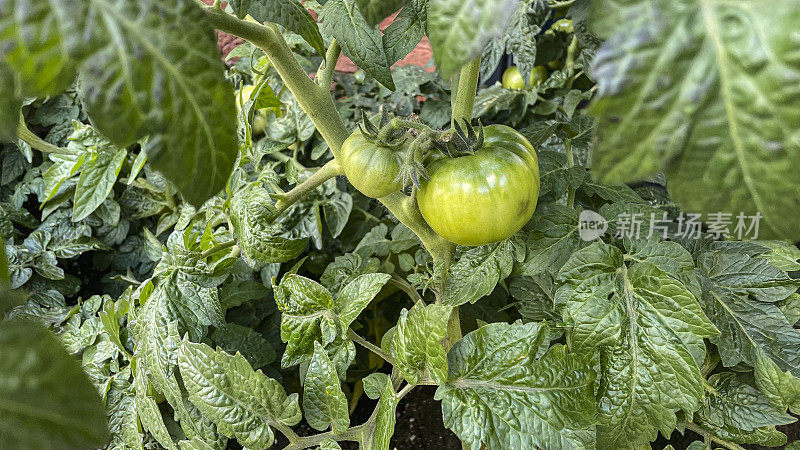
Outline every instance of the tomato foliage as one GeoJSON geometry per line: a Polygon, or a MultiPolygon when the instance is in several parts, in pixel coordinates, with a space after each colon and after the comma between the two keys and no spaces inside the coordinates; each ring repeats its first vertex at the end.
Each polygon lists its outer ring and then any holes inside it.
{"type": "Polygon", "coordinates": [[[224,6],[189,0],[0,0],[0,436],[12,448],[112,448],[223,449],[229,446],[337,449],[354,442],[366,450],[400,447],[398,404],[417,386],[434,386],[443,424],[468,448],[640,449],[665,443],[691,449],[786,445],[785,429],[800,411],[800,220],[800,82],[799,0],[492,0],[231,0],[224,6]],[[434,59],[426,67],[396,65],[422,42],[430,42],[434,59]],[[214,29],[245,39],[222,61],[214,29]],[[353,76],[334,70],[341,54],[359,67],[353,76]],[[496,68],[510,54],[515,64],[504,73],[496,68]]]}

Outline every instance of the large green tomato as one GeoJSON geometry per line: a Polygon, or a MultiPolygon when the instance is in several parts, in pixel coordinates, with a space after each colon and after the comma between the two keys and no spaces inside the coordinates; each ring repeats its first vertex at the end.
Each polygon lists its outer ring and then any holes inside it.
{"type": "Polygon", "coordinates": [[[397,179],[400,170],[399,161],[405,146],[398,151],[372,142],[365,137],[361,131],[356,131],[345,141],[342,147],[342,165],[349,182],[364,195],[373,198],[380,198],[402,189],[402,182],[397,179]]]}
{"type": "Polygon", "coordinates": [[[534,148],[526,138],[512,128],[502,125],[492,125],[483,128],[486,144],[471,155],[454,158],[439,158],[428,167],[429,180],[423,181],[418,194],[418,202],[422,215],[434,231],[446,239],[459,245],[478,246],[507,239],[517,232],[532,216],[536,208],[540,185],[538,161],[534,148]]]}

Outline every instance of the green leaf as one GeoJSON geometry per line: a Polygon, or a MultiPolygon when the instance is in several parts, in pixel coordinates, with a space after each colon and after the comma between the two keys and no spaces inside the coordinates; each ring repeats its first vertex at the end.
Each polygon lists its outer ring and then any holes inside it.
{"type": "Polygon", "coordinates": [[[747,2],[693,1],[628,1],[595,2],[593,17],[605,34],[616,31],[597,52],[592,71],[601,89],[591,112],[599,118],[598,141],[592,155],[593,174],[603,181],[639,181],[666,167],[671,197],[685,210],[701,213],[723,212],[753,216],[758,212],[762,215],[759,238],[800,238],[800,205],[791,200],[800,197],[800,184],[788,182],[800,168],[800,145],[796,142],[800,119],[796,112],[795,97],[800,91],[793,79],[800,76],[800,58],[794,51],[800,41],[798,37],[785,32],[800,21],[800,10],[794,0],[756,0],[747,2]],[[661,76],[666,73],[681,76],[661,76]]]}
{"type": "Polygon", "coordinates": [[[137,371],[134,380],[134,384],[136,395],[134,398],[135,404],[135,410],[142,427],[153,436],[159,444],[168,449],[172,450],[177,448],[167,429],[160,411],[155,400],[148,395],[148,382],[142,371],[137,371]]]}
{"type": "MultiPolygon", "coordinates": [[[[387,55],[389,63],[393,63],[406,57],[419,43],[425,34],[426,30],[427,14],[428,3],[427,0],[410,0],[393,21],[383,32],[382,42],[387,55]]],[[[378,3],[378,0],[373,0],[372,3],[378,3]]]]}
{"type": "Polygon", "coordinates": [[[396,396],[396,393],[390,379],[385,377],[380,395],[380,399],[378,403],[374,428],[369,432],[365,433],[365,437],[361,447],[365,450],[389,450],[391,438],[394,433],[396,418],[396,409],[399,402],[396,396]]]}
{"type": "Polygon", "coordinates": [[[101,152],[95,155],[84,164],[75,190],[73,209],[73,221],[80,221],[87,217],[104,202],[112,190],[127,155],[127,150],[122,149],[112,153],[101,152]]]}
{"type": "Polygon", "coordinates": [[[302,36],[318,53],[324,57],[326,53],[323,40],[316,22],[306,8],[298,0],[231,0],[230,5],[241,20],[249,14],[259,22],[271,22],[282,26],[289,30],[302,36]]]}
{"type": "Polygon", "coordinates": [[[341,446],[338,443],[338,442],[330,438],[325,438],[316,449],[317,450],[341,450],[341,446]]]}
{"type": "Polygon", "coordinates": [[[468,249],[451,268],[445,285],[444,296],[445,303],[452,306],[457,306],[467,303],[473,303],[492,292],[497,284],[509,276],[513,267],[513,246],[510,240],[497,243],[468,249]]]}
{"type": "Polygon", "coordinates": [[[17,136],[17,128],[20,117],[22,102],[21,96],[18,92],[18,87],[19,83],[14,72],[4,63],[0,62],[0,89],[4,94],[0,100],[0,142],[12,142],[16,140],[17,136]]]}
{"type": "Polygon", "coordinates": [[[789,372],[783,372],[778,367],[764,352],[758,352],[754,371],[755,381],[759,391],[764,394],[772,407],[780,411],[785,411],[791,407],[793,412],[800,411],[800,380],[789,372]]]}
{"type": "Polygon", "coordinates": [[[105,410],[97,391],[76,360],[65,351],[58,339],[50,332],[30,322],[9,322],[0,325],[0,346],[4,355],[0,359],[0,433],[3,437],[3,447],[19,449],[92,448],[105,446],[110,440],[105,410]]]}
{"type": "Polygon", "coordinates": [[[405,4],[410,0],[355,0],[356,4],[369,26],[376,26],[385,18],[396,12],[405,4]]]}
{"type": "Polygon", "coordinates": [[[448,322],[452,311],[452,307],[443,305],[432,304],[427,306],[420,302],[415,305],[410,311],[403,309],[398,320],[391,348],[395,362],[395,366],[403,377],[411,384],[417,384],[421,377],[431,379],[437,384],[443,383],[447,376],[447,357],[445,347],[445,340],[448,322]]]}
{"type": "Polygon", "coordinates": [[[589,366],[568,353],[563,345],[548,349],[548,327],[542,324],[517,324],[493,323],[468,334],[454,345],[448,356],[449,373],[447,383],[438,388],[434,398],[441,400],[444,423],[470,448],[478,450],[484,445],[489,449],[520,448],[586,448],[593,442],[594,434],[592,424],[595,412],[593,395],[594,387],[594,374],[589,366]]]}
{"type": "Polygon", "coordinates": [[[775,430],[774,426],[788,424],[794,422],[795,418],[779,410],[773,408],[765,397],[759,391],[747,384],[739,381],[734,373],[724,372],[710,376],[709,383],[713,392],[706,400],[703,406],[695,415],[695,422],[702,427],[710,430],[721,438],[738,443],[759,443],[770,446],[782,445],[787,438],[775,430]],[[783,442],[771,442],[778,439],[783,442]]]}
{"type": "Polygon", "coordinates": [[[800,348],[800,335],[787,320],[775,303],[786,298],[797,289],[796,281],[791,279],[783,272],[769,264],[766,260],[732,252],[714,251],[702,254],[697,261],[703,287],[702,305],[709,317],[722,333],[711,341],[716,344],[723,364],[729,367],[744,362],[755,367],[758,352],[762,351],[774,361],[781,370],[790,371],[796,376],[800,375],[800,354],[793,349],[800,348]]]}
{"type": "Polygon", "coordinates": [[[382,273],[360,275],[342,288],[337,297],[336,302],[338,314],[343,329],[347,329],[358,316],[369,304],[372,300],[389,280],[392,276],[382,273]]]}
{"type": "Polygon", "coordinates": [[[800,271],[800,249],[791,243],[783,241],[757,241],[758,244],[771,250],[761,255],[761,258],[765,259],[773,266],[785,272],[800,271]]]}
{"type": "Polygon", "coordinates": [[[390,383],[389,375],[379,372],[375,372],[362,379],[364,392],[371,399],[375,400],[379,399],[383,390],[387,383],[390,383]]]}
{"type": "Polygon", "coordinates": [[[310,360],[314,352],[314,342],[318,341],[324,345],[328,345],[334,341],[339,333],[340,324],[333,311],[334,307],[334,300],[331,294],[322,286],[310,279],[294,274],[289,274],[283,278],[280,284],[273,287],[276,304],[281,311],[281,338],[287,345],[281,361],[283,367],[290,367],[310,360]]]}
{"type": "Polygon", "coordinates": [[[393,91],[395,87],[391,72],[391,64],[383,47],[381,34],[377,26],[368,25],[362,14],[355,6],[354,0],[331,0],[326,2],[319,17],[321,24],[322,31],[327,35],[335,37],[341,46],[342,52],[361,68],[387,88],[393,91]]]}
{"type": "MultiPolygon", "coordinates": [[[[149,134],[146,149],[149,163],[177,186],[187,200],[197,206],[221,190],[229,178],[238,149],[233,88],[225,79],[225,67],[220,58],[211,24],[195,2],[188,0],[169,2],[150,0],[131,2],[124,0],[91,0],[76,3],[90,5],[90,16],[98,19],[98,25],[87,28],[104,43],[82,66],[81,97],[95,127],[121,149],[149,134]]],[[[75,40],[86,34],[75,30],[75,40]]]]}
{"type": "Polygon", "coordinates": [[[305,413],[305,417],[311,427],[322,432],[330,426],[334,433],[340,433],[349,428],[350,424],[347,400],[341,388],[340,380],[335,366],[328,357],[327,353],[319,342],[314,341],[314,353],[305,376],[303,399],[303,409],[305,413]]]}
{"type": "Polygon", "coordinates": [[[326,223],[331,234],[331,236],[335,238],[339,236],[349,220],[353,205],[353,200],[351,195],[345,192],[338,192],[327,199],[322,205],[326,223]]]}
{"type": "Polygon", "coordinates": [[[656,265],[658,261],[636,260],[626,263],[622,252],[615,247],[602,243],[596,243],[575,253],[562,268],[557,281],[562,284],[556,292],[556,304],[563,312],[565,321],[573,328],[572,341],[575,352],[589,357],[599,350],[603,381],[597,394],[599,411],[598,446],[609,447],[643,445],[655,439],[659,430],[668,435],[677,424],[676,410],[691,413],[699,408],[703,392],[702,378],[699,367],[705,353],[704,337],[714,336],[718,332],[703,312],[694,295],[679,278],[680,270],[665,271],[656,265]]]}
{"type": "Polygon", "coordinates": [[[96,17],[88,13],[92,5],[89,1],[73,0],[55,2],[47,0],[4,0],[2,6],[2,14],[0,14],[0,59],[19,75],[23,94],[27,96],[43,97],[60,93],[68,87],[75,78],[77,65],[99,45],[98,35],[85,34],[84,30],[96,28],[96,17]]]}
{"type": "Polygon", "coordinates": [[[515,277],[511,278],[508,286],[509,294],[517,301],[514,305],[518,310],[523,319],[529,322],[537,322],[546,321],[549,323],[559,323],[561,320],[561,315],[557,313],[555,309],[554,296],[556,287],[552,275],[548,274],[539,274],[541,275],[515,277]]]}
{"type": "MultiPolygon", "coordinates": [[[[287,345],[282,360],[283,367],[290,367],[310,360],[314,352],[314,342],[318,341],[330,352],[343,352],[339,364],[346,362],[345,367],[349,365],[350,349],[353,343],[348,340],[343,341],[348,327],[381,289],[391,276],[384,274],[369,274],[361,275],[343,287],[335,300],[329,291],[317,282],[295,274],[287,274],[279,284],[273,287],[275,300],[282,313],[281,320],[281,338],[287,345]],[[339,348],[343,343],[345,348],[339,348]]],[[[342,366],[337,366],[338,370],[343,373],[342,366]]]]}
{"type": "Polygon", "coordinates": [[[480,56],[489,39],[499,36],[508,25],[517,5],[517,0],[480,0],[465,2],[461,0],[429,0],[428,35],[431,42],[438,71],[446,78],[452,77],[464,64],[480,56]]]}
{"type": "Polygon", "coordinates": [[[578,213],[572,208],[556,204],[545,204],[528,225],[531,231],[526,243],[527,250],[525,259],[521,265],[519,272],[526,275],[533,275],[547,272],[556,273],[573,253],[579,249],[584,247],[589,243],[581,239],[579,232],[579,220],[578,213]]]}
{"type": "Polygon", "coordinates": [[[221,350],[215,351],[206,345],[193,343],[184,340],[179,350],[179,364],[182,377],[192,403],[201,411],[203,415],[217,425],[219,431],[228,437],[235,438],[246,447],[255,448],[270,447],[275,439],[270,424],[285,427],[296,425],[302,417],[298,403],[298,394],[293,394],[288,396],[280,383],[253,369],[241,354],[229,355],[221,350]]]}
{"type": "Polygon", "coordinates": [[[304,237],[295,239],[278,236],[281,232],[280,227],[269,225],[277,213],[267,190],[257,185],[251,185],[236,193],[231,201],[230,216],[232,226],[238,238],[238,244],[246,261],[251,267],[259,269],[267,264],[288,262],[298,256],[308,246],[308,238],[304,237]]]}
{"type": "Polygon", "coordinates": [[[224,327],[216,329],[211,336],[215,343],[225,351],[231,354],[239,352],[243,355],[254,368],[260,368],[274,362],[276,358],[276,352],[270,343],[259,333],[250,328],[233,323],[227,323],[224,327]]]}

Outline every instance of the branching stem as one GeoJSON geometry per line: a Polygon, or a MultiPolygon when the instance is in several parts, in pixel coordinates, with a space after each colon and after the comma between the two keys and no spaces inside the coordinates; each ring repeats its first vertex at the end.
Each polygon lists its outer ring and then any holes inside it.
{"type": "Polygon", "coordinates": [[[215,28],[225,32],[245,39],[263,50],[287,87],[295,96],[303,110],[307,114],[331,149],[334,157],[338,157],[343,143],[350,134],[341,119],[331,98],[329,86],[323,88],[317,85],[302,68],[280,32],[274,24],[265,25],[237,19],[218,8],[200,6],[215,28]]]}
{"type": "Polygon", "coordinates": [[[28,129],[24,121],[21,118],[17,130],[18,138],[28,144],[33,148],[43,153],[47,153],[67,155],[71,155],[73,153],[65,148],[59,147],[47,142],[40,138],[34,133],[28,129]]]}
{"type": "Polygon", "coordinates": [[[276,195],[278,199],[275,206],[279,214],[286,210],[295,203],[300,200],[312,191],[330,179],[343,174],[343,171],[335,158],[323,166],[307,179],[293,188],[292,190],[284,194],[276,195]]]}
{"type": "Polygon", "coordinates": [[[348,337],[353,341],[361,345],[372,352],[379,356],[387,362],[394,365],[394,361],[393,357],[385,352],[379,347],[371,343],[361,336],[356,333],[351,329],[348,329],[348,337]]]}

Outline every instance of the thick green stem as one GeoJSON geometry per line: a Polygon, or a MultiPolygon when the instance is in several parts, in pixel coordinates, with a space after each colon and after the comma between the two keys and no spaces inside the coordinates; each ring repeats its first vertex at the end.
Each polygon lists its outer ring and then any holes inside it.
{"type": "Polygon", "coordinates": [[[285,194],[275,195],[278,199],[275,206],[279,214],[283,212],[306,195],[330,179],[343,174],[343,170],[335,159],[330,161],[318,170],[307,179],[285,194]]]}
{"type": "Polygon", "coordinates": [[[45,141],[28,129],[24,121],[20,120],[17,130],[18,138],[25,142],[33,148],[43,153],[48,153],[68,155],[73,154],[68,149],[56,146],[45,141]]]}
{"type": "Polygon", "coordinates": [[[332,100],[329,87],[323,89],[314,82],[302,68],[275,25],[267,26],[237,19],[218,8],[202,7],[215,28],[247,40],[263,50],[287,87],[293,93],[301,107],[311,120],[331,149],[335,158],[339,156],[342,145],[350,134],[341,119],[332,100]]]}
{"type": "Polygon", "coordinates": [[[456,94],[456,98],[453,106],[452,117],[454,123],[471,122],[473,113],[476,94],[479,81],[481,59],[480,57],[464,65],[458,78],[456,94]]]}
{"type": "Polygon", "coordinates": [[[411,197],[409,197],[399,192],[396,192],[385,197],[379,199],[398,219],[401,222],[412,230],[421,240],[424,246],[431,254],[435,262],[451,262],[455,245],[446,240],[433,231],[427,223],[411,197]]]}

